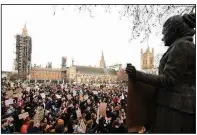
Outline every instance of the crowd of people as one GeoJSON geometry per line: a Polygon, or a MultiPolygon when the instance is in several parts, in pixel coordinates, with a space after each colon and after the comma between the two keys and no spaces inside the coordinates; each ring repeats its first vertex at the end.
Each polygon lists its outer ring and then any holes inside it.
{"type": "Polygon", "coordinates": [[[2,83],[2,94],[1,98],[2,114],[2,123],[1,132],[4,133],[127,133],[126,121],[127,95],[127,85],[122,83],[120,84],[104,84],[106,85],[98,84],[69,84],[65,83],[61,84],[53,83],[36,83],[36,84],[20,82],[12,82],[7,81],[7,82],[2,83]]]}

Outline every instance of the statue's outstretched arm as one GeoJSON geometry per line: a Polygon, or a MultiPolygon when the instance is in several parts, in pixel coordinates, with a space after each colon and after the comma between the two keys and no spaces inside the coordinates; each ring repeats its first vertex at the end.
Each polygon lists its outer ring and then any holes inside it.
{"type": "Polygon", "coordinates": [[[167,63],[165,65],[162,75],[154,75],[145,73],[138,71],[136,71],[136,81],[139,81],[147,83],[153,85],[157,87],[169,87],[178,83],[180,83],[180,82],[184,76],[183,76],[188,67],[188,66],[191,61],[192,49],[195,49],[191,43],[192,42],[185,41],[181,41],[176,43],[175,43],[169,51],[167,63]]]}

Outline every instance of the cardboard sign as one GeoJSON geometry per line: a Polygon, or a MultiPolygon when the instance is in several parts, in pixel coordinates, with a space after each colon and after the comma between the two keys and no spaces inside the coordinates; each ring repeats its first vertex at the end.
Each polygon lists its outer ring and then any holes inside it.
{"type": "Polygon", "coordinates": [[[84,99],[87,100],[88,99],[88,95],[84,95],[84,99]]]}
{"type": "Polygon", "coordinates": [[[15,91],[15,93],[21,93],[22,91],[22,89],[21,88],[17,88],[15,91]]]}
{"type": "Polygon", "coordinates": [[[107,103],[100,103],[99,110],[99,114],[103,116],[104,115],[106,114],[107,103]]]}
{"type": "Polygon", "coordinates": [[[43,93],[41,93],[41,97],[44,99],[45,98],[45,94],[43,93]]]}
{"type": "Polygon", "coordinates": [[[36,123],[40,123],[40,122],[44,117],[44,108],[40,106],[39,106],[36,111],[36,114],[34,116],[34,122],[36,123]]]}
{"type": "Polygon", "coordinates": [[[28,86],[27,85],[23,83],[22,86],[23,90],[24,89],[28,86]]]}
{"type": "Polygon", "coordinates": [[[30,87],[27,87],[26,90],[28,92],[30,92],[30,87]]]}
{"type": "Polygon", "coordinates": [[[14,88],[14,83],[12,81],[10,84],[11,89],[12,88],[14,88]]]}
{"type": "Polygon", "coordinates": [[[11,104],[13,104],[13,99],[7,99],[9,100],[5,100],[5,105],[8,106],[11,104]]]}
{"type": "Polygon", "coordinates": [[[7,91],[6,93],[8,97],[8,98],[12,98],[13,96],[13,91],[11,90],[12,91],[7,91]]]}
{"type": "Polygon", "coordinates": [[[124,96],[122,92],[121,100],[122,99],[124,99],[124,96]]]}
{"type": "Polygon", "coordinates": [[[82,119],[80,122],[80,126],[84,133],[85,133],[86,127],[85,123],[82,119]]]}
{"type": "Polygon", "coordinates": [[[78,108],[78,110],[76,110],[77,118],[83,117],[82,116],[81,112],[78,108]]]}
{"type": "Polygon", "coordinates": [[[73,96],[76,96],[76,92],[77,91],[73,90],[73,96]]]}
{"type": "Polygon", "coordinates": [[[59,100],[61,97],[60,95],[56,94],[56,96],[59,100]]]}
{"type": "Polygon", "coordinates": [[[29,113],[27,112],[19,115],[18,114],[19,119],[24,119],[28,117],[29,115],[29,113]]]}
{"type": "Polygon", "coordinates": [[[92,91],[94,95],[97,95],[99,93],[96,91],[92,91]]]}
{"type": "Polygon", "coordinates": [[[70,94],[66,96],[68,97],[67,98],[70,100],[72,98],[70,94]]]}

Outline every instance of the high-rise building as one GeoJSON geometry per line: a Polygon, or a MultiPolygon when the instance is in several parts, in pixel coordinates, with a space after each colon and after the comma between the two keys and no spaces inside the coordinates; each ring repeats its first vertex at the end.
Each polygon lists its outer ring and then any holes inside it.
{"type": "Polygon", "coordinates": [[[103,51],[102,50],[102,54],[100,62],[100,68],[105,68],[106,67],[104,57],[103,51]]]}
{"type": "Polygon", "coordinates": [[[20,34],[16,35],[16,57],[15,62],[16,60],[16,64],[15,66],[17,71],[19,75],[21,74],[26,75],[26,76],[30,74],[31,63],[32,47],[32,40],[30,36],[28,36],[28,31],[26,27],[26,23],[22,31],[22,34],[20,34]]]}
{"type": "Polygon", "coordinates": [[[65,56],[63,57],[62,58],[62,65],[61,66],[62,68],[66,68],[67,64],[67,57],[65,56]]]}

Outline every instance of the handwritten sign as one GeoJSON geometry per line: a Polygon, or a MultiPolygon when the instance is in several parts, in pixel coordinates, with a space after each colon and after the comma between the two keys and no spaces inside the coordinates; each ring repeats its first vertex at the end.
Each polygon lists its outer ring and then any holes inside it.
{"type": "Polygon", "coordinates": [[[97,95],[99,93],[96,91],[92,91],[94,95],[97,95]]]}
{"type": "Polygon", "coordinates": [[[84,95],[84,99],[87,100],[88,99],[88,95],[84,95]]]}
{"type": "Polygon", "coordinates": [[[66,96],[68,97],[67,98],[70,100],[72,98],[70,94],[66,96]]]}
{"type": "Polygon", "coordinates": [[[75,111],[77,112],[76,113],[78,118],[82,117],[82,115],[80,109],[79,109],[75,111]]]}
{"type": "Polygon", "coordinates": [[[101,115],[105,115],[106,113],[107,103],[100,103],[99,110],[99,114],[101,115]]]}
{"type": "Polygon", "coordinates": [[[27,112],[19,115],[18,114],[19,119],[24,119],[28,117],[29,115],[29,113],[27,112]]]}
{"type": "Polygon", "coordinates": [[[56,96],[59,100],[61,97],[60,95],[56,94],[56,96]]]}
{"type": "Polygon", "coordinates": [[[14,88],[14,83],[12,81],[10,84],[11,89],[12,88],[14,88]]]}
{"type": "Polygon", "coordinates": [[[45,93],[41,93],[41,96],[44,100],[45,96],[45,93]]]}
{"type": "Polygon", "coordinates": [[[13,96],[13,91],[11,90],[12,91],[7,91],[6,93],[8,97],[8,98],[12,98],[13,96]]]}
{"type": "Polygon", "coordinates": [[[7,99],[9,100],[5,100],[5,105],[8,106],[11,104],[13,104],[13,99],[7,99]]]}
{"type": "Polygon", "coordinates": [[[74,89],[73,94],[73,96],[76,96],[76,91],[74,89]]]}
{"type": "Polygon", "coordinates": [[[82,119],[80,122],[80,126],[84,133],[85,133],[86,130],[86,126],[84,121],[82,119]]]}
{"type": "Polygon", "coordinates": [[[124,96],[122,92],[121,100],[122,99],[124,99],[124,96]]]}
{"type": "Polygon", "coordinates": [[[14,94],[13,97],[20,98],[21,98],[23,94],[21,93],[16,93],[18,94],[14,94]]]}
{"type": "Polygon", "coordinates": [[[36,123],[40,123],[40,122],[44,117],[44,108],[40,106],[39,106],[36,111],[36,114],[34,116],[34,122],[36,123]]]}
{"type": "Polygon", "coordinates": [[[30,92],[30,87],[27,87],[26,90],[28,92],[30,92]]]}

